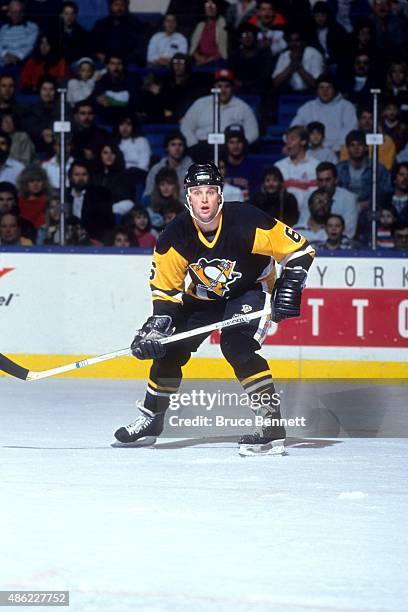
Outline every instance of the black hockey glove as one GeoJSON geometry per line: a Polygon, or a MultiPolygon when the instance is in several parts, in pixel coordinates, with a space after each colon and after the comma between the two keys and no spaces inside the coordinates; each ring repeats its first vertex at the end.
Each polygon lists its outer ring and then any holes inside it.
{"type": "Polygon", "coordinates": [[[166,352],[166,345],[162,345],[160,340],[172,335],[175,329],[173,324],[172,317],[165,315],[159,316],[158,315],[149,317],[140,330],[138,330],[131,346],[133,356],[139,359],[159,359],[165,356],[166,352]]]}
{"type": "Polygon", "coordinates": [[[302,291],[304,287],[307,273],[302,267],[295,268],[284,268],[280,276],[276,281],[272,295],[272,321],[277,323],[284,319],[294,317],[298,317],[300,314],[301,299],[302,291]]]}

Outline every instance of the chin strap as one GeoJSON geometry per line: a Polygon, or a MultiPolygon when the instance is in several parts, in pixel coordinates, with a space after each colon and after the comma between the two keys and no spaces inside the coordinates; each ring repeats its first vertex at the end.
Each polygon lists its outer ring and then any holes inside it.
{"type": "Polygon", "coordinates": [[[222,209],[224,204],[224,197],[220,187],[218,186],[217,185],[217,190],[220,197],[220,200],[218,208],[216,214],[208,221],[203,221],[195,216],[190,201],[190,197],[187,189],[186,197],[186,201],[185,205],[189,212],[192,217],[201,224],[207,225],[208,224],[212,223],[217,216],[218,216],[222,209]]]}

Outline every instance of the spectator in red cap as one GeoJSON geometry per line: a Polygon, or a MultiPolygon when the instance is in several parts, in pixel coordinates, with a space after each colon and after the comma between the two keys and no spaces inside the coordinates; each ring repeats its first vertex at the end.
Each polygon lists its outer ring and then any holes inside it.
{"type": "MultiPolygon", "coordinates": [[[[224,131],[230,124],[238,124],[243,128],[247,142],[251,144],[256,141],[259,135],[258,123],[254,113],[247,103],[233,95],[234,81],[234,75],[230,69],[220,69],[215,74],[215,86],[220,89],[220,131],[224,131]]],[[[195,161],[207,161],[212,153],[212,149],[207,143],[208,134],[213,131],[213,107],[212,94],[197,99],[189,108],[181,121],[181,130],[185,137],[192,156],[195,161]]]]}
{"type": "Polygon", "coordinates": [[[204,2],[204,19],[198,23],[191,36],[190,54],[195,61],[196,65],[201,66],[209,63],[227,59],[228,38],[227,35],[225,18],[219,14],[219,4],[218,0],[208,0],[204,2]]]}

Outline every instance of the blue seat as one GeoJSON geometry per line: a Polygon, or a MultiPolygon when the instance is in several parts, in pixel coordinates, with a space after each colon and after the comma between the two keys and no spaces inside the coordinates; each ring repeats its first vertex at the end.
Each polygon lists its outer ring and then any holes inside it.
{"type": "Polygon", "coordinates": [[[170,72],[164,68],[158,67],[142,67],[132,63],[127,64],[127,71],[130,75],[134,75],[138,77],[142,80],[148,74],[152,73],[163,76],[167,75],[170,72]]]}
{"type": "Polygon", "coordinates": [[[276,154],[270,154],[260,153],[258,154],[248,154],[248,160],[255,166],[258,171],[262,174],[265,169],[273,165],[277,161],[282,158],[282,153],[276,154]]]}
{"type": "Polygon", "coordinates": [[[286,126],[279,124],[275,124],[277,125],[269,125],[267,126],[266,131],[263,137],[263,139],[271,140],[275,140],[279,139],[282,140],[283,135],[286,129],[286,126]]]}
{"type": "Polygon", "coordinates": [[[163,135],[160,133],[156,132],[152,132],[145,130],[144,132],[144,136],[146,137],[149,142],[151,146],[159,145],[159,146],[163,147],[163,135]]]}
{"type": "Polygon", "coordinates": [[[150,25],[157,26],[163,18],[163,14],[156,12],[135,12],[134,14],[136,15],[139,20],[148,25],[150,25]]]}
{"type": "Polygon", "coordinates": [[[283,144],[282,140],[276,141],[260,140],[259,146],[260,154],[270,156],[275,158],[276,157],[279,159],[283,157],[282,150],[283,144]]]}
{"type": "Polygon", "coordinates": [[[260,115],[260,113],[261,97],[257,95],[238,95],[237,97],[241,99],[245,102],[251,107],[258,119],[259,119],[260,115]]]}
{"type": "Polygon", "coordinates": [[[278,124],[288,127],[296,114],[298,109],[306,102],[314,98],[314,96],[297,94],[281,95],[279,99],[278,118],[278,124]]]}
{"type": "Polygon", "coordinates": [[[16,95],[16,102],[21,105],[26,106],[30,106],[35,104],[39,101],[39,97],[37,94],[31,93],[25,93],[17,90],[16,95]]]}
{"type": "Polygon", "coordinates": [[[153,134],[159,133],[163,136],[165,134],[179,129],[179,124],[172,124],[164,123],[150,124],[146,123],[144,126],[144,134],[153,134]]]}

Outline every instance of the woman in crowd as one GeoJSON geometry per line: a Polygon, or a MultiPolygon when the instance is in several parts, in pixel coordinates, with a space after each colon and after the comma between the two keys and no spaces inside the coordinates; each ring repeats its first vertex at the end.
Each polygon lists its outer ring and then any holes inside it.
{"type": "Polygon", "coordinates": [[[45,212],[52,196],[52,190],[45,170],[40,166],[36,164],[32,164],[23,170],[18,179],[17,185],[19,192],[19,196],[18,203],[20,210],[21,217],[32,223],[36,230],[44,226],[46,221],[45,212]]]}
{"type": "Polygon", "coordinates": [[[43,33],[39,36],[31,56],[27,61],[22,70],[20,80],[22,90],[37,92],[39,80],[46,76],[52,77],[60,84],[67,80],[69,73],[69,68],[67,62],[61,56],[58,50],[58,45],[54,39],[48,34],[43,33]]]}
{"type": "Polygon", "coordinates": [[[141,127],[140,122],[136,116],[132,116],[126,115],[121,118],[115,127],[114,132],[119,144],[119,148],[123,155],[126,169],[133,171],[135,177],[139,177],[141,181],[144,181],[148,170],[151,156],[151,149],[149,141],[145,137],[141,135],[141,127]]]}
{"type": "Polygon", "coordinates": [[[292,227],[297,223],[299,216],[297,201],[294,195],[285,190],[283,176],[279,168],[273,166],[265,171],[262,182],[261,191],[254,196],[253,204],[267,213],[271,216],[283,222],[292,227]]]}
{"type": "Polygon", "coordinates": [[[14,159],[24,164],[25,166],[33,162],[36,156],[36,151],[33,143],[27,132],[20,131],[19,119],[12,109],[5,109],[0,116],[0,129],[9,135],[11,140],[10,158],[14,159]]]}
{"type": "Polygon", "coordinates": [[[226,26],[226,19],[221,15],[219,15],[219,6],[220,4],[218,0],[208,0],[204,2],[204,19],[198,23],[191,36],[190,54],[193,58],[197,66],[202,66],[209,63],[227,59],[228,40],[226,26]]]}
{"type": "Polygon", "coordinates": [[[155,178],[155,183],[151,195],[144,198],[142,203],[146,204],[148,213],[153,227],[157,230],[161,230],[164,225],[164,220],[163,216],[164,212],[171,201],[177,200],[180,204],[181,209],[180,194],[180,188],[178,178],[175,170],[165,167],[160,169],[155,178]]]}
{"type": "MultiPolygon", "coordinates": [[[[109,189],[113,197],[113,202],[116,203],[121,201],[132,201],[135,193],[134,181],[130,173],[126,170],[124,158],[122,152],[116,144],[110,143],[105,143],[101,149],[96,164],[94,176],[95,184],[109,189]]],[[[128,212],[134,203],[130,202],[130,207],[121,214],[128,212]]]]}

